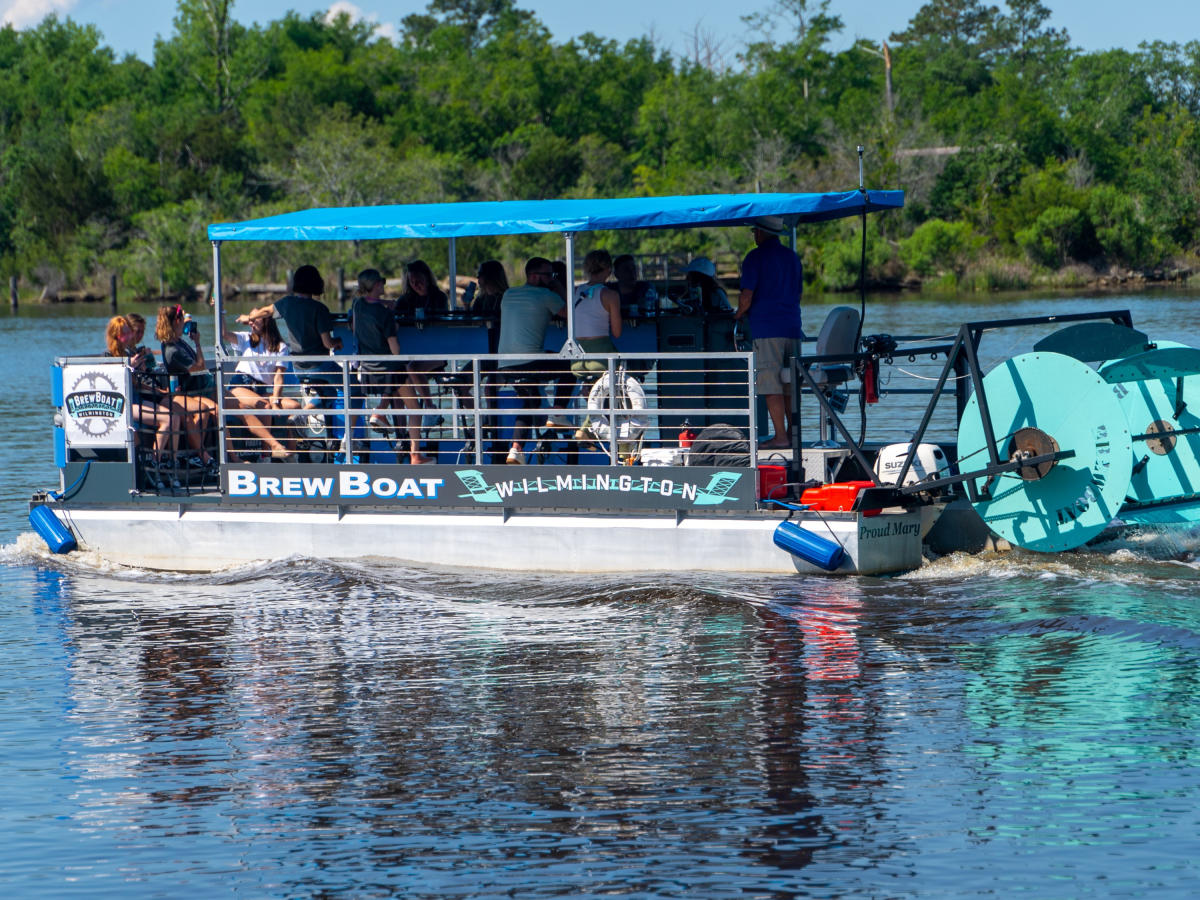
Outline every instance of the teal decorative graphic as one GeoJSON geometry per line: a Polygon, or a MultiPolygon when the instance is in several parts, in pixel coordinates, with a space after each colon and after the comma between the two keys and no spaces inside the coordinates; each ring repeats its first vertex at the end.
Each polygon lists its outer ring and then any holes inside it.
{"type": "MultiPolygon", "coordinates": [[[[715,506],[738,500],[729,494],[743,477],[742,473],[726,471],[707,473],[701,470],[696,473],[702,479],[707,474],[707,483],[702,486],[699,482],[680,478],[643,474],[654,470],[642,468],[637,473],[583,472],[577,469],[566,472],[505,479],[489,483],[483,473],[476,469],[455,470],[455,474],[469,492],[458,496],[464,499],[470,498],[479,503],[499,504],[518,497],[532,497],[541,495],[542,505],[554,505],[543,495],[560,494],[564,503],[575,503],[583,497],[593,499],[604,496],[620,495],[620,506],[678,506],[678,502],[664,503],[664,499],[680,499],[693,506],[715,506]]],[[[677,475],[679,470],[673,470],[671,475],[677,475]]]]}

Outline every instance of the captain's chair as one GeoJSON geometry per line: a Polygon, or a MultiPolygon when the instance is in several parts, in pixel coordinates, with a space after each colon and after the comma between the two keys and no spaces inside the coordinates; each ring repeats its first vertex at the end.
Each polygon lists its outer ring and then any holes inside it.
{"type": "MultiPolygon", "coordinates": [[[[860,318],[859,311],[849,306],[838,306],[829,311],[817,339],[814,355],[818,357],[833,355],[848,355],[856,352],[860,318]]],[[[855,378],[855,367],[849,362],[815,363],[810,367],[810,372],[818,388],[827,398],[831,397],[836,387],[855,378]]],[[[822,443],[828,442],[829,422],[823,413],[819,421],[819,438],[822,443]]]]}
{"type": "MultiPolygon", "coordinates": [[[[817,340],[814,354],[818,357],[830,355],[846,355],[856,352],[860,315],[858,310],[848,306],[839,306],[830,310],[823,324],[817,340]]],[[[811,371],[815,382],[824,389],[833,387],[851,380],[855,374],[853,365],[847,362],[837,363],[814,364],[811,371]]]]}

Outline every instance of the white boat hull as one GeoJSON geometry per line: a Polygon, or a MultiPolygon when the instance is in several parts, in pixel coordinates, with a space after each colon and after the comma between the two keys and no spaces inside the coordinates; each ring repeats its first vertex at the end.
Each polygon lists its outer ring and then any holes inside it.
{"type": "Polygon", "coordinates": [[[773,544],[773,533],[782,518],[758,514],[705,517],[525,514],[508,516],[423,513],[237,510],[166,510],[82,508],[54,511],[74,533],[81,547],[120,565],[172,571],[210,571],[257,561],[298,556],[336,560],[379,557],[436,566],[575,573],[606,572],[706,571],[880,575],[909,571],[922,565],[920,511],[887,512],[868,518],[856,513],[824,513],[822,519],[801,514],[793,519],[816,536],[842,544],[846,557],[836,573],[828,573],[773,544]]]}

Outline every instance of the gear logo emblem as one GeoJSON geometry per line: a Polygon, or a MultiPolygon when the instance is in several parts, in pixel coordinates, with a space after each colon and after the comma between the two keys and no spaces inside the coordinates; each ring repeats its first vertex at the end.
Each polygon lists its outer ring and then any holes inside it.
{"type": "Polygon", "coordinates": [[[106,436],[123,423],[126,404],[125,396],[105,373],[89,372],[78,378],[64,401],[64,406],[68,414],[82,432],[90,437],[97,438],[106,436]]]}

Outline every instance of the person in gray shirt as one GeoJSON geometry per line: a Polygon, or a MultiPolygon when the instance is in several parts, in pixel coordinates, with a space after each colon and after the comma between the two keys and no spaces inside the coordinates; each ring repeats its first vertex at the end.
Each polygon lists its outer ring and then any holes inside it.
{"type": "Polygon", "coordinates": [[[501,299],[501,325],[498,349],[499,354],[529,354],[532,358],[499,361],[498,367],[502,373],[508,373],[522,404],[522,411],[515,418],[511,447],[506,460],[510,464],[525,464],[523,445],[530,435],[535,410],[541,406],[543,386],[553,383],[553,399],[545,428],[566,427],[556,416],[561,416],[574,385],[568,361],[559,357],[547,357],[544,348],[546,330],[553,316],[565,316],[566,308],[564,298],[553,290],[555,280],[551,261],[535,256],[525,264],[526,284],[508,289],[501,299]]]}

